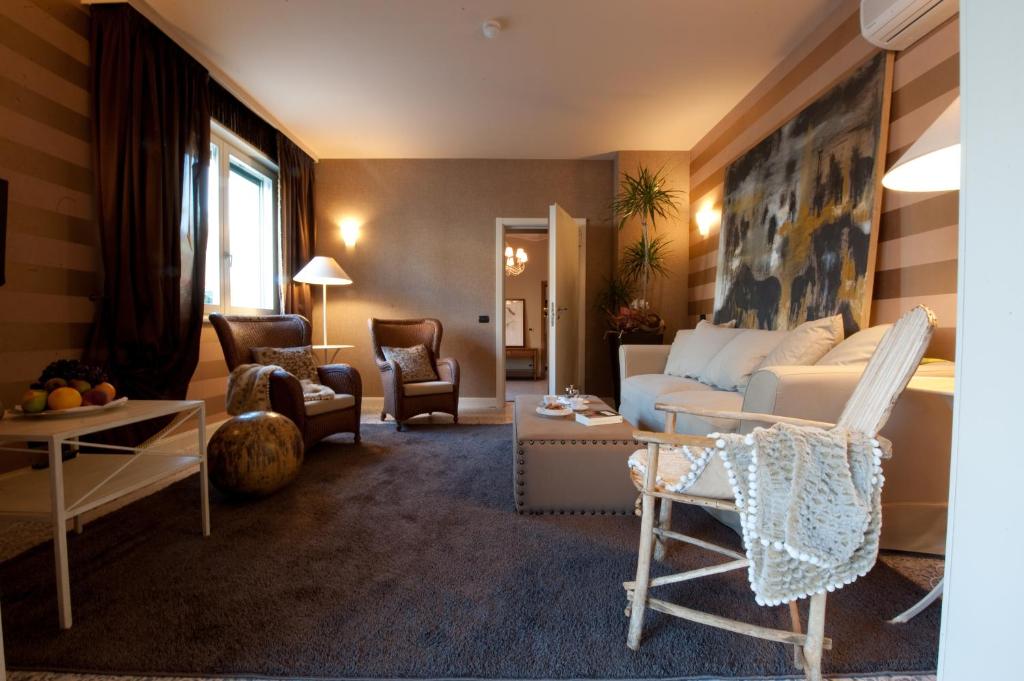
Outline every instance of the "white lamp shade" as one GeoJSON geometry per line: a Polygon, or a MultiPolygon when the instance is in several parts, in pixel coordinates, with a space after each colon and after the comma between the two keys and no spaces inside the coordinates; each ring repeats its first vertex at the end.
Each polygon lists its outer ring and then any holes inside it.
{"type": "Polygon", "coordinates": [[[959,99],[957,97],[912,145],[883,178],[882,183],[887,189],[911,192],[932,192],[957,190],[960,186],[960,128],[959,99]]]}
{"type": "Polygon", "coordinates": [[[295,282],[319,285],[348,285],[353,283],[351,279],[333,258],[324,256],[316,256],[292,278],[295,282]]]}

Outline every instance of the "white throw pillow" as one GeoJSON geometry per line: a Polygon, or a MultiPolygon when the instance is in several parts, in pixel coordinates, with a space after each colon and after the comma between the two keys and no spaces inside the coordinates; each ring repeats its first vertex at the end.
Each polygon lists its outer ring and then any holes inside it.
{"type": "Polygon", "coordinates": [[[696,378],[716,353],[743,330],[718,326],[706,321],[701,321],[694,330],[681,338],[677,337],[670,350],[669,358],[666,363],[665,374],[682,377],[696,378]]]}
{"type": "Polygon", "coordinates": [[[859,331],[840,343],[817,362],[817,365],[858,365],[867,363],[884,334],[893,324],[883,324],[859,331]]]}
{"type": "Polygon", "coordinates": [[[701,382],[725,390],[732,391],[743,390],[749,381],[752,373],[789,333],[785,330],[776,331],[749,329],[741,329],[736,337],[729,341],[707,364],[698,377],[701,382]]]}
{"type": "Polygon", "coordinates": [[[793,365],[806,366],[815,364],[843,339],[843,322],[841,314],[830,317],[805,322],[787,333],[785,337],[765,358],[760,367],[793,365]]]}

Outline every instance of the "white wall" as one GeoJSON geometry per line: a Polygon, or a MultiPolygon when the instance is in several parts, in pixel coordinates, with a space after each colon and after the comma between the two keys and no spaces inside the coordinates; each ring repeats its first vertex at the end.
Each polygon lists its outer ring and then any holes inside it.
{"type": "Polygon", "coordinates": [[[961,103],[964,158],[959,243],[959,319],[957,345],[958,383],[954,414],[954,435],[943,625],[939,661],[939,678],[943,681],[1021,678],[1024,672],[1020,623],[1024,605],[1024,420],[1022,413],[1020,348],[1024,332],[1024,288],[1021,281],[1021,260],[1024,255],[1024,205],[1019,198],[1024,177],[1024,81],[1019,70],[1024,58],[1024,42],[1019,34],[1024,23],[1024,2],[973,0],[961,3],[961,103]]]}

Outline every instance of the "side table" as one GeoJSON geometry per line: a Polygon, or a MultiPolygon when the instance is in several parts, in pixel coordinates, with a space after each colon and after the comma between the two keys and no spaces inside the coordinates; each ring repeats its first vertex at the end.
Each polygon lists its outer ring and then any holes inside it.
{"type": "Polygon", "coordinates": [[[67,520],[73,520],[76,530],[80,529],[82,514],[199,465],[202,534],[210,535],[209,500],[206,452],[205,403],[199,400],[130,400],[122,406],[84,415],[37,417],[9,415],[0,422],[0,450],[37,453],[41,450],[10,445],[21,443],[46,443],[50,465],[44,470],[24,468],[0,476],[0,515],[17,518],[50,518],[53,529],[59,625],[64,629],[72,627],[72,616],[67,546],[67,520]],[[168,415],[176,417],[169,426],[145,443],[136,447],[117,446],[83,440],[87,435],[168,415]],[[161,443],[182,425],[194,418],[197,423],[198,453],[193,454],[161,448],[161,443]],[[103,454],[80,453],[66,462],[61,459],[64,445],[99,448],[103,454]]]}
{"type": "Polygon", "coordinates": [[[356,346],[345,344],[326,344],[324,345],[312,345],[313,350],[321,350],[324,354],[324,364],[333,364],[339,351],[352,349],[356,346]],[[330,351],[330,356],[327,355],[330,351]]]}

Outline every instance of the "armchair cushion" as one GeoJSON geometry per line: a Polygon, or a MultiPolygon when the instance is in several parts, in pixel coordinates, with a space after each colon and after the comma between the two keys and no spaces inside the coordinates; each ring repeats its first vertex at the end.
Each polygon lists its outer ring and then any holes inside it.
{"type": "Polygon", "coordinates": [[[453,383],[446,381],[434,380],[436,381],[424,381],[416,383],[406,384],[404,387],[404,392],[406,396],[415,396],[441,394],[453,392],[454,388],[453,383]]]}
{"type": "Polygon", "coordinates": [[[317,373],[311,345],[292,347],[257,347],[251,348],[252,355],[256,363],[267,365],[277,365],[300,380],[317,381],[317,373]]]}
{"type": "Polygon", "coordinates": [[[381,350],[388,362],[398,365],[401,371],[402,382],[406,384],[438,380],[438,376],[432,362],[429,350],[422,343],[411,347],[397,347],[383,346],[381,350]]]}
{"type": "Polygon", "coordinates": [[[321,414],[349,408],[355,406],[355,396],[348,394],[339,394],[330,400],[318,400],[305,403],[305,407],[304,411],[307,416],[315,416],[321,414]]]}

